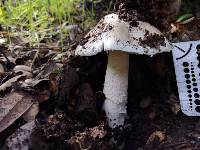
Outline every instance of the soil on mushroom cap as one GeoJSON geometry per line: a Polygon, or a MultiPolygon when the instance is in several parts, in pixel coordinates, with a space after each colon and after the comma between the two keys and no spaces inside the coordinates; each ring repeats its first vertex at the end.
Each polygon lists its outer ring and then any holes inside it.
{"type": "Polygon", "coordinates": [[[104,19],[101,19],[98,23],[85,37],[80,41],[80,45],[82,46],[86,44],[90,38],[94,38],[92,39],[94,40],[90,41],[91,43],[95,41],[100,34],[109,30],[112,30],[112,26],[111,25],[107,25],[107,28],[105,28],[106,24],[104,23],[104,19]]]}
{"type": "Polygon", "coordinates": [[[145,40],[141,40],[140,38],[140,44],[142,44],[145,48],[145,46],[149,46],[151,48],[155,48],[159,49],[160,45],[163,46],[167,45],[165,43],[165,39],[163,35],[153,34],[147,34],[144,39],[145,40]]]}
{"type": "MultiPolygon", "coordinates": [[[[168,5],[168,1],[158,0],[115,0],[114,7],[114,11],[119,15],[119,19],[123,20],[130,23],[131,26],[136,27],[139,25],[138,20],[147,22],[154,26],[158,28],[162,31],[166,30],[170,27],[169,26],[165,20],[166,20],[167,16],[166,14],[163,14],[163,9],[168,5]]],[[[91,31],[81,40],[80,45],[83,45],[88,42],[88,40],[92,37],[94,38],[91,42],[95,41],[98,36],[103,32],[105,32],[109,30],[113,30],[111,25],[107,25],[106,29],[105,26],[106,26],[103,22],[103,18],[95,28],[91,31]]],[[[158,47],[159,41],[162,46],[164,46],[164,39],[162,36],[154,35],[148,35],[145,40],[144,39],[141,43],[150,47],[158,47]],[[154,38],[155,40],[152,39],[154,38]]]]}

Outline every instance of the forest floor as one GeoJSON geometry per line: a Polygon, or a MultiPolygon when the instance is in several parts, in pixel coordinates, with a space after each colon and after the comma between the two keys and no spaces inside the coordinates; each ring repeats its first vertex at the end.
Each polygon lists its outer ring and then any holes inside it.
{"type": "MultiPolygon", "coordinates": [[[[83,26],[72,25],[68,25],[68,36],[62,41],[63,36],[57,35],[46,35],[36,43],[37,40],[29,42],[25,35],[21,36],[17,35],[8,36],[8,30],[2,27],[0,40],[1,44],[0,71],[0,79],[1,83],[0,90],[1,94],[0,105],[0,131],[0,149],[6,149],[61,150],[67,149],[72,150],[108,150],[112,149],[138,150],[200,150],[200,121],[198,117],[189,117],[181,113],[176,82],[176,78],[173,64],[172,53],[167,53],[159,54],[153,57],[144,56],[130,55],[130,61],[128,89],[128,102],[127,106],[128,114],[123,129],[119,128],[111,130],[108,125],[102,106],[106,96],[102,93],[107,62],[107,53],[103,52],[91,57],[81,57],[73,56],[73,50],[81,39],[86,33],[101,17],[110,12],[110,3],[103,2],[103,4],[100,2],[93,6],[90,2],[87,7],[95,11],[95,21],[88,26],[86,21],[83,26]],[[32,105],[39,104],[39,109],[33,109],[32,105]],[[29,110],[29,117],[24,114],[29,110]],[[27,120],[32,122],[27,123],[27,120]]],[[[169,36],[170,40],[175,41],[184,41],[181,35],[169,36]]],[[[163,22],[155,22],[161,28],[163,22]]],[[[183,6],[182,11],[185,11],[185,4],[189,6],[187,1],[183,6]]],[[[200,17],[198,11],[195,11],[196,18],[200,17]]],[[[190,22],[190,26],[199,26],[190,22]]],[[[55,32],[60,29],[56,28],[55,32]]]]}

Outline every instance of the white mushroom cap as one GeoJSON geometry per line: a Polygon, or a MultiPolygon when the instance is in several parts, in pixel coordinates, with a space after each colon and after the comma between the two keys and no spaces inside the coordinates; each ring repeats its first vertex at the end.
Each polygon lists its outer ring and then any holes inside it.
{"type": "Polygon", "coordinates": [[[76,47],[75,53],[76,55],[85,56],[91,56],[96,54],[102,51],[118,50],[130,53],[137,54],[143,54],[152,56],[158,53],[167,52],[171,51],[172,47],[170,43],[162,34],[158,29],[146,22],[138,21],[137,21],[135,26],[131,26],[130,23],[119,19],[117,14],[110,14],[106,16],[105,16],[85,37],[85,38],[77,48],[76,47]]]}

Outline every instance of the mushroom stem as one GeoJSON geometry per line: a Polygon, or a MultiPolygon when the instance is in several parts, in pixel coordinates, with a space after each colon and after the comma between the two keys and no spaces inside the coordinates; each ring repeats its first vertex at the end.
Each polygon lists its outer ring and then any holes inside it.
{"type": "Polygon", "coordinates": [[[104,109],[106,113],[109,125],[112,129],[116,127],[124,124],[125,117],[127,112],[126,110],[127,98],[128,79],[129,61],[129,54],[125,52],[117,51],[110,51],[109,54],[108,59],[108,63],[105,78],[104,89],[103,91],[105,95],[106,99],[104,103],[104,109]]]}

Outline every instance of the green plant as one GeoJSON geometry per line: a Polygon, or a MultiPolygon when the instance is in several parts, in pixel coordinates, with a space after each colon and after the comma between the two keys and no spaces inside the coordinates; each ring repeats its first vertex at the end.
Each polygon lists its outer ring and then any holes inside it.
{"type": "MultiPolygon", "coordinates": [[[[64,25],[73,24],[77,22],[74,16],[82,16],[82,0],[14,0],[8,0],[3,3],[0,3],[0,24],[9,32],[10,36],[16,36],[23,37],[31,45],[37,44],[45,38],[51,38],[57,36],[58,40],[58,45],[63,45],[63,40],[68,36],[68,32],[64,25]]],[[[86,10],[86,16],[83,17],[85,21],[81,20],[83,24],[89,25],[94,24],[94,19],[92,14],[94,14],[94,8],[91,13],[90,10],[86,10]]]]}

